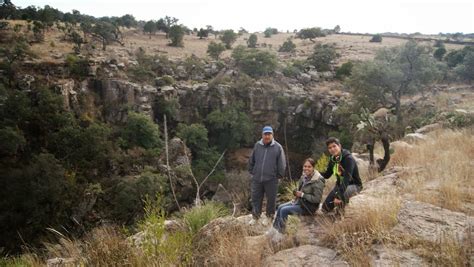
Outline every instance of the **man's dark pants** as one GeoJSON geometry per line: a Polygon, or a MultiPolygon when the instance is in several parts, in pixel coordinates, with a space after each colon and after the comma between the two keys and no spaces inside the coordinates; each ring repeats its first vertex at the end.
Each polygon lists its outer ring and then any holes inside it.
{"type": "Polygon", "coordinates": [[[266,210],[266,214],[268,218],[273,218],[276,208],[276,199],[278,187],[278,179],[276,178],[268,181],[256,181],[252,178],[251,185],[251,190],[252,212],[253,218],[259,219],[262,212],[262,205],[264,196],[266,196],[267,201],[266,210]]]}

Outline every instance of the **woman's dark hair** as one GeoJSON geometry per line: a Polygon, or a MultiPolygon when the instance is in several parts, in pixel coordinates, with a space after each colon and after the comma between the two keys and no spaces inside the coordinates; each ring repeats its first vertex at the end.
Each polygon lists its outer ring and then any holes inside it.
{"type": "Polygon", "coordinates": [[[338,138],[332,137],[331,137],[327,139],[325,143],[326,143],[326,146],[328,146],[333,143],[337,144],[337,145],[341,146],[341,144],[338,138]]]}
{"type": "Polygon", "coordinates": [[[308,158],[303,161],[303,166],[304,164],[304,163],[308,162],[314,167],[316,163],[316,161],[312,158],[308,158]]]}

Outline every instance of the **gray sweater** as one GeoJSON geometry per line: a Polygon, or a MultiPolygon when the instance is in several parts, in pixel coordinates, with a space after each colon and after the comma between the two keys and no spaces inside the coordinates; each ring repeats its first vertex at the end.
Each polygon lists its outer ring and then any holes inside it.
{"type": "Polygon", "coordinates": [[[286,161],[284,151],[282,147],[278,142],[273,139],[270,144],[265,145],[262,140],[258,141],[255,145],[251,155],[249,159],[248,169],[254,181],[262,182],[280,178],[285,175],[286,161]]]}

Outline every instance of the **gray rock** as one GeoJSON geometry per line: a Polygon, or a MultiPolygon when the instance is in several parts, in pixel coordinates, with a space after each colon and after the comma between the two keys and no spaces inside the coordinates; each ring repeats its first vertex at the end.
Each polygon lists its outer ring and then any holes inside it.
{"type": "Polygon", "coordinates": [[[301,73],[298,77],[297,79],[304,84],[306,84],[310,82],[311,82],[312,78],[309,74],[305,73],[301,73]]]}
{"type": "Polygon", "coordinates": [[[213,201],[221,202],[227,205],[232,205],[232,197],[228,191],[224,188],[222,184],[219,184],[217,189],[216,192],[212,198],[213,201]]]}
{"type": "Polygon", "coordinates": [[[411,144],[428,140],[428,138],[427,136],[420,133],[408,133],[403,139],[403,141],[407,142],[407,143],[411,144]]]}
{"type": "Polygon", "coordinates": [[[437,130],[442,128],[442,125],[439,123],[436,123],[432,124],[426,125],[416,130],[415,133],[424,134],[437,130]]]}
{"type": "Polygon", "coordinates": [[[436,242],[447,235],[456,239],[463,240],[469,236],[469,232],[472,228],[474,224],[474,218],[463,213],[451,211],[434,205],[422,202],[409,200],[404,200],[398,215],[398,224],[394,229],[394,231],[415,236],[421,239],[436,242]]]}
{"type": "Polygon", "coordinates": [[[321,74],[322,78],[324,78],[326,80],[330,80],[334,78],[334,76],[333,72],[329,71],[325,71],[327,72],[322,72],[321,74]]]}
{"type": "Polygon", "coordinates": [[[264,262],[263,266],[276,267],[283,266],[287,267],[306,266],[350,266],[347,262],[339,258],[336,251],[324,247],[313,245],[305,245],[297,247],[280,251],[277,253],[266,258],[264,262]]]}
{"type": "Polygon", "coordinates": [[[23,74],[25,75],[21,75],[18,79],[18,87],[22,90],[26,91],[30,91],[31,90],[31,86],[35,81],[35,77],[31,75],[27,74],[23,74]]]}
{"type": "Polygon", "coordinates": [[[316,82],[320,80],[320,74],[315,70],[311,71],[309,71],[308,74],[309,75],[311,76],[311,80],[313,81],[317,81],[316,82]]]}

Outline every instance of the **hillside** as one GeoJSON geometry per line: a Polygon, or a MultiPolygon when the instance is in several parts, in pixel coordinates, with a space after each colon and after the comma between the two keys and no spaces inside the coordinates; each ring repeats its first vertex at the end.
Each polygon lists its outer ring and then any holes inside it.
{"type": "MultiPolygon", "coordinates": [[[[474,186],[472,174],[474,107],[474,46],[460,44],[441,36],[383,37],[381,42],[371,42],[372,36],[338,33],[334,30],[311,28],[306,30],[320,32],[315,38],[307,38],[301,33],[256,33],[256,48],[247,46],[251,34],[214,30],[201,40],[197,32],[176,24],[150,34],[144,32],[143,20],[127,27],[111,18],[98,19],[79,14],[78,21],[67,22],[63,15],[62,20],[0,20],[0,180],[0,237],[0,266],[75,266],[79,265],[184,266],[414,266],[473,266],[474,186]],[[292,183],[300,177],[303,159],[313,157],[321,169],[328,163],[326,140],[329,136],[339,137],[343,147],[355,153],[364,183],[363,191],[352,199],[344,214],[319,214],[309,217],[292,217],[285,238],[277,242],[264,235],[268,227],[250,225],[250,179],[247,164],[254,142],[260,139],[263,125],[273,125],[275,139],[282,144],[287,160],[285,176],[279,183],[278,204],[290,199],[292,183]],[[226,34],[235,42],[224,43],[226,34]],[[180,45],[170,46],[177,38],[180,45]],[[280,51],[282,45],[289,51],[280,51]]],[[[323,200],[335,182],[333,178],[326,182],[323,200]]]]}

